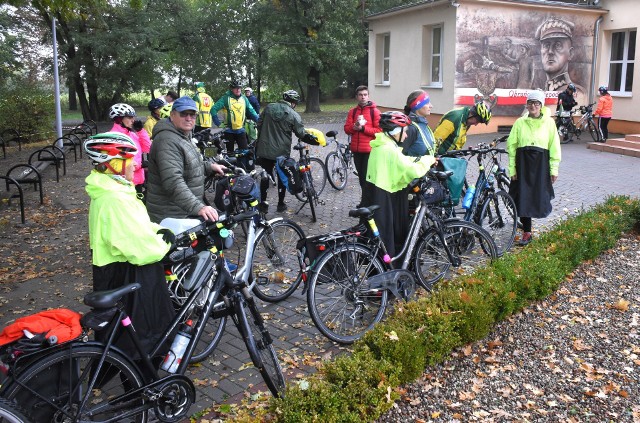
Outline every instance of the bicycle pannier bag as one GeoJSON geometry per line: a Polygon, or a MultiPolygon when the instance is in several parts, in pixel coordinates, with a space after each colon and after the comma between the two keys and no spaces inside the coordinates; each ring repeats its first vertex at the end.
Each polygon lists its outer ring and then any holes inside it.
{"type": "Polygon", "coordinates": [[[288,192],[292,194],[296,194],[302,192],[304,188],[296,162],[293,158],[283,156],[279,156],[276,160],[276,167],[278,176],[285,186],[288,192]]]}
{"type": "Polygon", "coordinates": [[[425,200],[426,204],[434,204],[442,202],[445,198],[445,189],[441,182],[433,180],[428,180],[421,194],[425,200]]]}
{"type": "Polygon", "coordinates": [[[441,157],[439,161],[439,170],[449,171],[450,169],[454,173],[447,180],[447,185],[450,191],[451,203],[452,205],[456,205],[460,202],[461,192],[464,184],[467,166],[467,162],[464,158],[441,157]]]}

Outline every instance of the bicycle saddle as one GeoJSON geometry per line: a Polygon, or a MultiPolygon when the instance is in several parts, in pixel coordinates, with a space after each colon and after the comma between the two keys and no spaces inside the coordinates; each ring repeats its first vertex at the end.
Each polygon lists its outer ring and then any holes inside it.
{"type": "Polygon", "coordinates": [[[293,147],[294,150],[299,150],[297,151],[303,150],[307,148],[304,144],[300,143],[299,143],[294,146],[293,147]]]}
{"type": "Polygon", "coordinates": [[[363,217],[367,218],[372,216],[375,211],[375,210],[379,209],[380,205],[372,205],[368,207],[363,207],[356,209],[350,210],[348,214],[350,217],[354,217],[358,218],[363,217]]]}
{"type": "Polygon", "coordinates": [[[86,294],[84,298],[84,304],[92,308],[103,309],[114,307],[122,297],[141,288],[140,283],[133,283],[111,290],[101,291],[97,291],[86,294]]]}

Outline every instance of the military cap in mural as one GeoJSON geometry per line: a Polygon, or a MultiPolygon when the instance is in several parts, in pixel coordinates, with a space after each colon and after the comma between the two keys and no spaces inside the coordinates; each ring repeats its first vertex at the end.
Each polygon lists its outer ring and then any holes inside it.
{"type": "Polygon", "coordinates": [[[571,22],[557,18],[550,18],[543,22],[537,29],[535,37],[541,41],[552,38],[572,38],[572,34],[575,24],[571,22]]]}

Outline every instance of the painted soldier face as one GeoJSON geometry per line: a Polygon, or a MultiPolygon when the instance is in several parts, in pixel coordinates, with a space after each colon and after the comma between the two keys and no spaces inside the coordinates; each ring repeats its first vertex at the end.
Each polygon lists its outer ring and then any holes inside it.
{"type": "Polygon", "coordinates": [[[541,51],[542,65],[549,78],[552,78],[563,73],[568,71],[568,65],[573,55],[573,49],[571,39],[567,38],[549,38],[540,42],[541,44],[541,51]]]}

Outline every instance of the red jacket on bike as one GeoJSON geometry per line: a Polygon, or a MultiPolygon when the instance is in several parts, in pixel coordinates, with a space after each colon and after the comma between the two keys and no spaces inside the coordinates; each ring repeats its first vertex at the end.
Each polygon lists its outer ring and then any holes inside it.
{"type": "Polygon", "coordinates": [[[380,112],[377,108],[374,102],[370,101],[363,106],[358,105],[349,110],[346,122],[344,126],[345,133],[351,136],[351,143],[350,145],[351,151],[358,153],[370,153],[371,149],[370,143],[375,137],[376,133],[382,132],[379,126],[380,112]],[[354,123],[360,119],[359,116],[362,116],[366,122],[360,131],[354,130],[354,123]]]}

